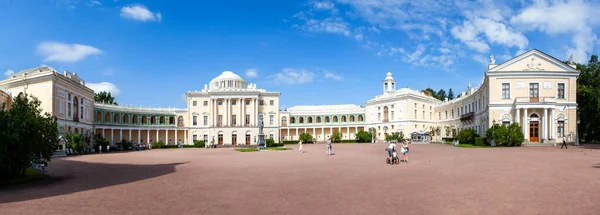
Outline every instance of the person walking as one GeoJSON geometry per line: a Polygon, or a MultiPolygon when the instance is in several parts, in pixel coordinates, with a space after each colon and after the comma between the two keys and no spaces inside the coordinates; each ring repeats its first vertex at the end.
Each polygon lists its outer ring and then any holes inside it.
{"type": "Polygon", "coordinates": [[[331,139],[327,139],[326,146],[326,155],[329,156],[331,155],[332,150],[331,139]]]}
{"type": "Polygon", "coordinates": [[[301,140],[298,142],[299,148],[299,152],[302,153],[303,153],[303,144],[301,140]]]}
{"type": "Polygon", "coordinates": [[[568,149],[566,141],[566,136],[563,136],[561,148],[561,150],[564,146],[566,150],[567,149],[568,149]]]}

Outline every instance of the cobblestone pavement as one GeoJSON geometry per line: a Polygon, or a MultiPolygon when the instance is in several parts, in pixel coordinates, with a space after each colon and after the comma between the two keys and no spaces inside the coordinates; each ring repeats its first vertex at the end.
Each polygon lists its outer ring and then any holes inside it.
{"type": "Polygon", "coordinates": [[[332,156],[325,156],[325,146],[321,144],[313,145],[305,144],[306,153],[300,153],[296,150],[240,153],[229,148],[209,149],[171,149],[81,156],[56,159],[50,164],[52,180],[0,189],[0,214],[167,214],[504,214],[600,214],[600,149],[592,147],[570,147],[566,151],[555,147],[488,148],[458,148],[446,145],[411,145],[409,163],[385,165],[386,153],[384,144],[334,144],[332,156]]]}

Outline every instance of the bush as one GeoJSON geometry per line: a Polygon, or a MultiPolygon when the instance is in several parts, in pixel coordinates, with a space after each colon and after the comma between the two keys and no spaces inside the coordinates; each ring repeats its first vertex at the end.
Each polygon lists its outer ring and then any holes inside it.
{"type": "Polygon", "coordinates": [[[160,141],[153,142],[152,144],[152,148],[155,149],[165,148],[167,147],[163,144],[165,143],[163,142],[159,140],[160,141]]]}
{"type": "Polygon", "coordinates": [[[70,148],[71,148],[78,153],[82,153],[84,148],[83,143],[83,137],[82,135],[77,133],[72,133],[70,132],[66,134],[65,138],[67,142],[67,147],[70,148]]]}
{"type": "Polygon", "coordinates": [[[486,143],[486,139],[482,137],[476,137],[475,140],[475,146],[484,146],[488,145],[486,143]]]}
{"type": "Polygon", "coordinates": [[[516,122],[507,127],[503,125],[496,124],[486,131],[486,137],[489,141],[494,140],[495,144],[499,146],[520,146],[524,140],[524,135],[521,128],[516,122]]]}
{"type": "Polygon", "coordinates": [[[357,133],[356,132],[356,136],[355,141],[359,143],[368,143],[372,141],[372,137],[370,133],[365,131],[362,131],[362,130],[357,133]]]}
{"type": "Polygon", "coordinates": [[[386,140],[386,141],[390,141],[395,140],[398,142],[402,142],[402,141],[404,137],[404,136],[403,132],[393,132],[389,135],[387,135],[386,140]]]}
{"type": "Polygon", "coordinates": [[[196,148],[204,148],[205,146],[205,142],[201,140],[198,140],[194,141],[193,147],[196,148]]]}
{"type": "Polygon", "coordinates": [[[334,131],[331,136],[330,138],[332,143],[341,143],[342,141],[342,135],[340,131],[334,131]]]}
{"type": "Polygon", "coordinates": [[[275,141],[272,139],[270,138],[265,140],[266,146],[267,147],[276,147],[275,145],[275,141]]]}
{"type": "Polygon", "coordinates": [[[480,136],[477,134],[476,134],[475,130],[471,129],[464,129],[460,131],[456,137],[458,140],[460,144],[474,144],[475,142],[475,138],[480,136]]]}
{"type": "Polygon", "coordinates": [[[124,139],[122,139],[121,142],[115,144],[118,146],[120,146],[124,149],[122,150],[128,150],[133,149],[133,143],[124,139]]]}
{"type": "Polygon", "coordinates": [[[179,148],[179,146],[177,145],[164,145],[160,148],[162,149],[177,148],[179,148]]]}
{"type": "Polygon", "coordinates": [[[356,143],[356,140],[342,140],[342,143],[356,143]]]}
{"type": "Polygon", "coordinates": [[[307,133],[301,133],[299,136],[299,140],[303,142],[301,143],[312,143],[313,141],[313,136],[311,134],[307,133]]]}
{"type": "MultiPolygon", "coordinates": [[[[290,140],[292,141],[283,141],[284,146],[285,145],[292,144],[298,144],[299,141],[295,140],[290,140]]],[[[304,142],[303,143],[304,145],[304,142]]]]}
{"type": "Polygon", "coordinates": [[[455,140],[454,138],[444,137],[446,138],[442,138],[442,142],[451,142],[455,140]]]}
{"type": "MultiPolygon", "coordinates": [[[[196,145],[183,145],[183,148],[199,148],[194,146],[196,145]]],[[[202,148],[201,146],[200,148],[202,148]]]]}

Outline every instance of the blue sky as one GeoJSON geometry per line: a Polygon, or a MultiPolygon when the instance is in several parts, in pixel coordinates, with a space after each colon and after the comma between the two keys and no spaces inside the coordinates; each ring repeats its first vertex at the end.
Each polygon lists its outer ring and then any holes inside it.
{"type": "Polygon", "coordinates": [[[393,74],[399,87],[409,86],[419,90],[430,87],[436,90],[453,88],[454,92],[464,91],[470,81],[475,87],[481,83],[490,53],[500,63],[529,49],[536,48],[565,61],[571,53],[577,62],[586,62],[591,54],[600,54],[598,38],[600,19],[596,14],[600,7],[597,2],[581,1],[511,0],[507,1],[393,0],[367,0],[235,1],[231,0],[209,1],[44,0],[0,0],[0,69],[5,75],[41,65],[47,65],[61,71],[66,70],[77,73],[93,88],[114,91],[120,104],[160,107],[185,107],[184,92],[200,89],[223,71],[230,70],[257,84],[258,88],[281,92],[281,108],[297,105],[311,105],[351,103],[360,105],[382,92],[381,84],[389,68],[393,74]]]}

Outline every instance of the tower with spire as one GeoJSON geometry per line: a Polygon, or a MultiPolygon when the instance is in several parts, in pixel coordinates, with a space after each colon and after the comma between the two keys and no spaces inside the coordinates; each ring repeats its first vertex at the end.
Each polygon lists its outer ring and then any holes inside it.
{"type": "Polygon", "coordinates": [[[389,68],[388,71],[386,75],[386,77],[383,81],[383,93],[387,93],[394,92],[396,89],[396,84],[391,72],[390,72],[389,68]]]}

